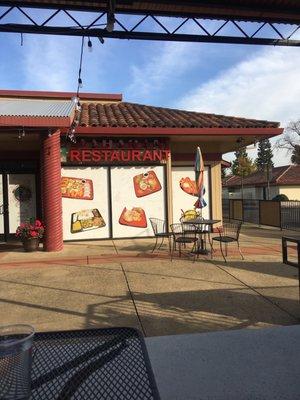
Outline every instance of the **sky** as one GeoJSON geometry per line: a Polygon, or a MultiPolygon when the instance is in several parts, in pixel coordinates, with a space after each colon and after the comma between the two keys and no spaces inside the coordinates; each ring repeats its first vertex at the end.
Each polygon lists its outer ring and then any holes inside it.
{"type": "MultiPolygon", "coordinates": [[[[92,38],[93,49],[90,53],[85,43],[82,68],[83,92],[122,93],[125,101],[157,106],[267,120],[280,122],[282,127],[286,127],[289,122],[300,118],[300,50],[295,47],[285,47],[242,45],[143,41],[108,39],[102,45],[97,38],[92,38]]],[[[20,34],[0,33],[0,89],[7,89],[65,91],[76,91],[77,85],[81,38],[24,34],[22,46],[20,34]]],[[[276,166],[288,164],[291,157],[283,150],[274,150],[274,161],[276,166]]],[[[5,24],[16,20],[25,24],[25,17],[16,11],[6,16],[5,24]]],[[[94,17],[88,13],[81,15],[74,13],[82,24],[90,22],[94,17]]],[[[30,12],[39,22],[44,18],[47,11],[34,10],[30,12]]],[[[70,24],[63,15],[59,15],[53,23],[70,24]]],[[[217,26],[215,21],[206,21],[206,28],[213,31],[217,26]]],[[[174,26],[174,21],[164,18],[160,18],[169,28],[174,26]]],[[[198,27],[190,25],[182,29],[194,33],[198,27]]],[[[135,17],[126,16],[127,24],[135,25],[135,17]]],[[[236,28],[228,26],[227,32],[233,35],[236,28]]],[[[251,157],[255,157],[256,149],[248,151],[251,157]]],[[[228,160],[232,160],[233,154],[228,154],[223,157],[228,160]]],[[[150,28],[150,23],[145,22],[145,28],[150,28]]],[[[6,8],[0,6],[0,13],[6,8]]],[[[273,146],[277,139],[272,139],[273,146]]]]}

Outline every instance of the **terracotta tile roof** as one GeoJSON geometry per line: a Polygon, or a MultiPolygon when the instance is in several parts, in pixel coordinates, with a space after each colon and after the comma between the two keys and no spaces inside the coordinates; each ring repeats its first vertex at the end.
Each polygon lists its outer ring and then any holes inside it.
{"type": "MultiPolygon", "coordinates": [[[[286,166],[278,167],[273,168],[271,175],[270,184],[273,185],[300,185],[300,165],[290,165],[286,166]]],[[[259,171],[244,178],[243,183],[244,186],[263,186],[267,184],[267,178],[264,172],[259,171]]],[[[231,176],[223,180],[223,186],[228,187],[241,186],[241,178],[237,176],[231,176]]]]}
{"type": "Polygon", "coordinates": [[[277,180],[278,185],[279,184],[288,185],[300,185],[300,165],[293,165],[295,166],[290,166],[290,168],[285,171],[277,180]]]}
{"type": "Polygon", "coordinates": [[[85,127],[89,126],[96,127],[130,127],[185,128],[275,128],[279,127],[279,122],[274,122],[234,117],[173,109],[143,105],[125,102],[109,103],[104,104],[96,103],[83,103],[79,120],[79,125],[85,127]]]}

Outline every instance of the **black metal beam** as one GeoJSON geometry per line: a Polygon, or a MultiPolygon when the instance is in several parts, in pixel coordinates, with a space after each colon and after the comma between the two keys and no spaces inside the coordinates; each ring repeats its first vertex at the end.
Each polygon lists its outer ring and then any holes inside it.
{"type": "Polygon", "coordinates": [[[176,21],[177,26],[171,30],[166,26],[166,22],[153,14],[137,15],[138,20],[133,27],[125,20],[120,20],[121,14],[115,15],[113,12],[115,5],[115,0],[109,0],[109,6],[107,10],[101,13],[96,12],[91,15],[92,20],[86,27],[79,22],[78,16],[72,15],[72,11],[64,8],[52,9],[52,15],[46,14],[44,21],[38,23],[31,9],[19,7],[19,6],[6,8],[0,11],[0,32],[55,35],[78,36],[84,36],[106,38],[140,40],[218,43],[263,45],[282,46],[300,46],[300,40],[294,39],[295,33],[300,30],[300,26],[291,25],[289,34],[286,33],[287,29],[285,24],[285,33],[282,33],[280,28],[271,23],[266,22],[256,25],[252,34],[247,32],[244,26],[234,19],[230,19],[218,21],[218,26],[213,33],[205,25],[206,20],[193,18],[187,18],[183,19],[173,18],[173,22],[176,21]],[[18,10],[28,21],[24,24],[17,23],[5,23],[6,17],[11,14],[13,10],[18,10]],[[53,23],[53,18],[60,13],[64,13],[67,23],[63,26],[48,25],[53,23]],[[237,34],[235,36],[224,34],[224,28],[230,23],[235,27],[237,34]],[[141,25],[146,20],[152,22],[144,32],[140,30],[141,25]],[[268,37],[260,37],[262,30],[266,25],[269,28],[268,37]],[[194,29],[189,33],[187,29],[182,33],[181,28],[185,25],[186,28],[190,28],[189,23],[193,23],[194,29]],[[101,28],[105,25],[105,29],[101,28]]]}
{"type": "Polygon", "coordinates": [[[195,42],[238,44],[259,45],[286,46],[300,46],[300,40],[260,38],[225,36],[199,35],[185,34],[157,33],[153,32],[121,31],[116,30],[112,32],[108,32],[106,29],[79,29],[59,27],[42,26],[18,24],[4,24],[0,26],[0,32],[2,32],[36,34],[55,35],[61,35],[83,37],[81,36],[92,37],[97,37],[119,39],[146,40],[161,41],[195,42]]]}

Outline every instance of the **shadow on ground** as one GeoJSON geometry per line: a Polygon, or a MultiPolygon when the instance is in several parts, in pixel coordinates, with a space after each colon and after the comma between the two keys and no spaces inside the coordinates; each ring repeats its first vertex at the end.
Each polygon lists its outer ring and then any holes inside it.
{"type": "MultiPolygon", "coordinates": [[[[200,290],[192,291],[177,291],[158,293],[132,293],[141,323],[146,336],[178,334],[200,332],[204,332],[252,327],[264,327],[274,325],[288,325],[300,323],[299,319],[274,306],[278,303],[282,303],[282,299],[271,295],[268,300],[247,289],[240,288],[233,289],[200,290]]],[[[93,304],[87,307],[86,322],[86,327],[96,327],[100,325],[109,323],[110,318],[117,318],[120,311],[120,304],[124,301],[120,298],[107,303],[103,310],[103,304],[93,304]]],[[[284,299],[284,305],[287,310],[298,306],[297,300],[289,299],[284,299]]],[[[284,288],[289,291],[289,286],[284,288]]]]}

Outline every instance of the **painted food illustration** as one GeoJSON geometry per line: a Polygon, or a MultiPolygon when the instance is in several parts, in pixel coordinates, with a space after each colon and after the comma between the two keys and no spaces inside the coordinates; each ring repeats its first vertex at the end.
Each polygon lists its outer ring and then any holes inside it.
{"type": "Polygon", "coordinates": [[[138,207],[134,207],[128,210],[125,206],[124,208],[119,219],[119,223],[122,225],[126,225],[128,226],[142,228],[146,228],[147,226],[147,221],[146,217],[145,212],[142,208],[138,207]]]}
{"type": "Polygon", "coordinates": [[[148,171],[148,172],[137,175],[133,177],[134,187],[135,193],[137,197],[142,197],[156,192],[160,190],[161,190],[161,185],[159,180],[157,177],[156,173],[152,170],[148,171]]]}
{"type": "Polygon", "coordinates": [[[92,180],[88,179],[68,177],[62,177],[61,180],[61,187],[62,197],[76,199],[88,200],[92,200],[93,198],[93,184],[92,180]]]}
{"type": "Polygon", "coordinates": [[[82,210],[71,215],[71,233],[76,233],[84,231],[103,227],[106,225],[105,222],[98,209],[94,209],[82,210]]]}
{"type": "Polygon", "coordinates": [[[181,178],[179,184],[182,190],[186,193],[194,196],[198,196],[197,188],[195,180],[192,180],[188,177],[184,177],[186,178],[181,178]]]}

